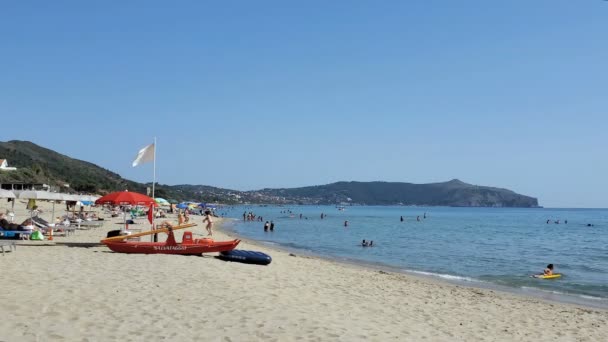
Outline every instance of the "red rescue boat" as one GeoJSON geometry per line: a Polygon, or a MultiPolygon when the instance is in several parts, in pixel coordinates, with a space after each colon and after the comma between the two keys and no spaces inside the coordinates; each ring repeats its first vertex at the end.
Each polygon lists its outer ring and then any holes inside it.
{"type": "Polygon", "coordinates": [[[172,230],[169,230],[167,241],[163,242],[120,241],[104,240],[100,241],[114,252],[123,253],[146,254],[167,254],[190,255],[199,255],[206,253],[229,251],[233,250],[241,241],[237,239],[228,241],[215,241],[211,238],[195,239],[193,241],[191,232],[185,232],[181,243],[177,243],[172,230]]]}

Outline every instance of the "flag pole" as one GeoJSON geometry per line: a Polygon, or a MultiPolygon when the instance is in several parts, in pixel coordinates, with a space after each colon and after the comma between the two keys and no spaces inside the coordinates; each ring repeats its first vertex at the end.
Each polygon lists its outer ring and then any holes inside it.
{"type": "MultiPolygon", "coordinates": [[[[154,211],[156,203],[155,200],[155,193],[156,171],[156,137],[154,137],[153,161],[153,174],[152,193],[152,197],[153,201],[152,208],[153,212],[152,213],[152,230],[156,229],[154,222],[155,222],[155,211],[154,211]]],[[[151,241],[153,242],[158,239],[157,238],[157,234],[153,234],[152,236],[151,234],[151,241]]]]}

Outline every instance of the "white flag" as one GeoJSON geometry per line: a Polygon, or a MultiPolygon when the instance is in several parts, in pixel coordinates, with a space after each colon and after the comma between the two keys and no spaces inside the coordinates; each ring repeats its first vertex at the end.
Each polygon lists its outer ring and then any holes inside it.
{"type": "Polygon", "coordinates": [[[132,164],[133,167],[137,166],[144,163],[149,162],[154,160],[154,155],[155,145],[151,144],[139,150],[138,154],[132,164]]]}

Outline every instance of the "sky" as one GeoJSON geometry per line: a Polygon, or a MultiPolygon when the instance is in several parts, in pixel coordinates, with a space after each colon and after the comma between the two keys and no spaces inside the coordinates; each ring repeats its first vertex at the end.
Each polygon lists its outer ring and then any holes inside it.
{"type": "Polygon", "coordinates": [[[139,149],[157,139],[156,180],[163,184],[202,184],[241,190],[326,184],[337,181],[394,181],[418,183],[441,182],[456,178],[469,183],[507,188],[536,198],[545,207],[607,207],[608,143],[608,0],[539,0],[281,1],[19,1],[0,2],[0,141],[27,140],[77,159],[89,161],[135,181],[152,182],[153,166],[149,163],[134,168],[130,165],[139,149]]]}

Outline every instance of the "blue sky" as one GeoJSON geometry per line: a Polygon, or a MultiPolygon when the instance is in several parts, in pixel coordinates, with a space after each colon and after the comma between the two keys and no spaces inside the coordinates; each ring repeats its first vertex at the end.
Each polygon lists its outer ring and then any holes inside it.
{"type": "Polygon", "coordinates": [[[94,3],[79,1],[13,1],[0,3],[0,110],[3,125],[0,140],[28,140],[75,158],[90,161],[136,181],[151,181],[152,165],[129,166],[137,151],[158,137],[157,181],[167,184],[205,184],[242,190],[324,184],[341,180],[378,180],[426,183],[458,178],[469,183],[504,187],[539,198],[540,205],[563,207],[608,207],[607,192],[608,102],[608,2],[599,0],[573,0],[447,1],[421,0],[417,1],[107,1],[94,3]]]}

